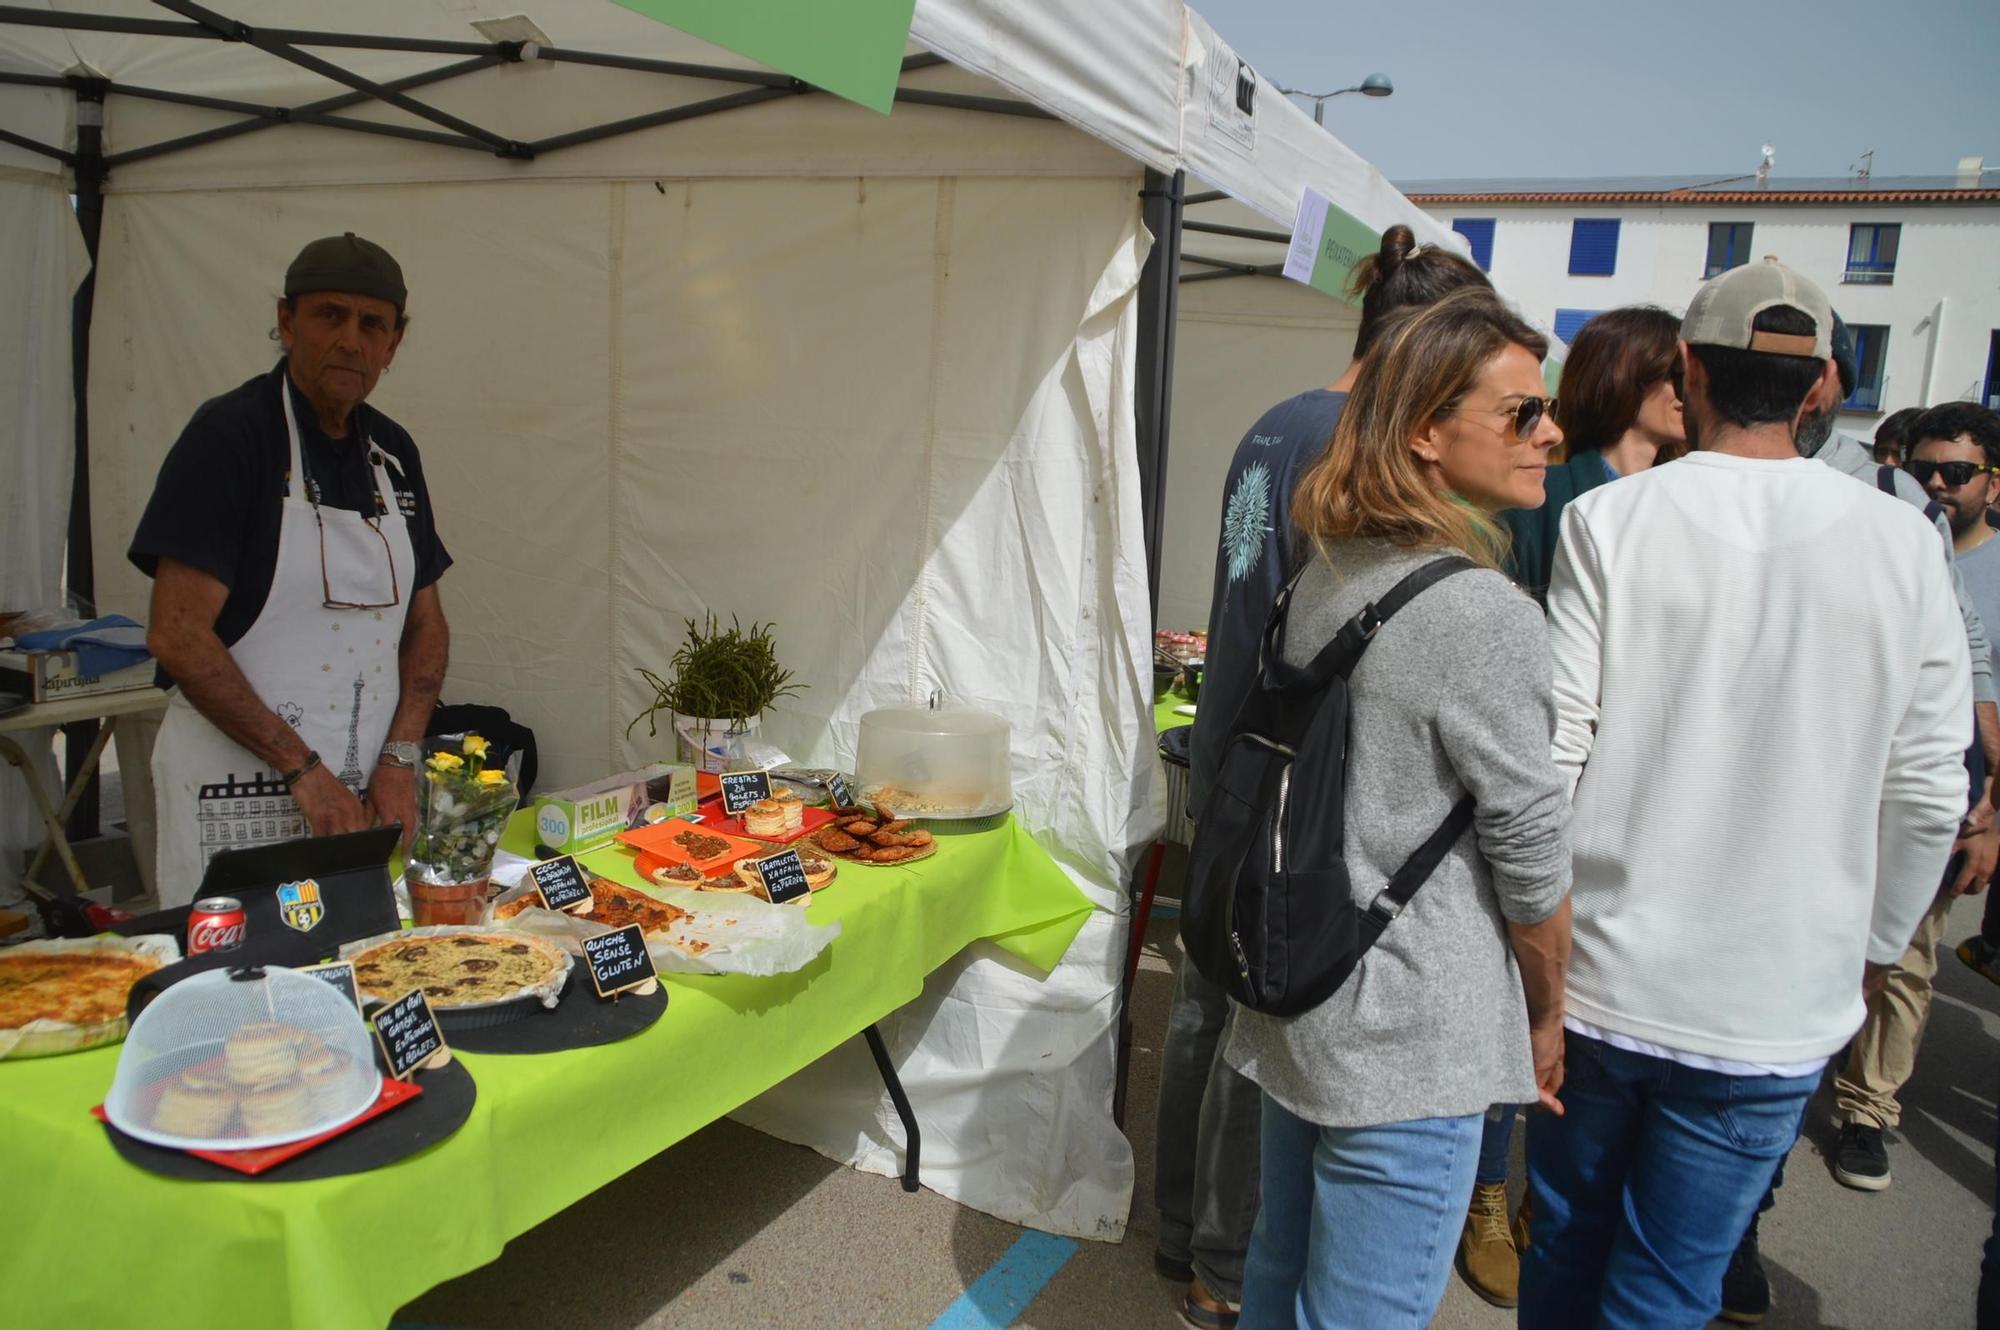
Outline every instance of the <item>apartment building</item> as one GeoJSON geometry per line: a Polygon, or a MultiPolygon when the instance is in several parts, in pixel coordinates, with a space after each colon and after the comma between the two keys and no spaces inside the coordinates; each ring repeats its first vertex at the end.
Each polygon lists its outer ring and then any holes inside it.
{"type": "Polygon", "coordinates": [[[1416,203],[1466,237],[1475,258],[1508,294],[1567,341],[1596,312],[1638,302],[1680,312],[1702,279],[1771,254],[1822,283],[1855,339],[1861,379],[1846,406],[1849,431],[1866,434],[1875,418],[1899,408],[1965,399],[2000,407],[2000,173],[1969,157],[1954,176],[1785,179],[1768,175],[1544,180],[1505,179],[1412,181],[1398,185],[1416,203]]]}

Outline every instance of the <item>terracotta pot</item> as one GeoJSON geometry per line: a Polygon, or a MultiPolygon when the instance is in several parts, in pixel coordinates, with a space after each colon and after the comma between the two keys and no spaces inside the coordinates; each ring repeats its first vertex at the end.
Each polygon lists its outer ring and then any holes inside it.
{"type": "Polygon", "coordinates": [[[418,926],[441,925],[478,925],[487,921],[490,877],[481,877],[470,881],[454,883],[433,883],[414,878],[407,879],[414,925],[418,926]]]}

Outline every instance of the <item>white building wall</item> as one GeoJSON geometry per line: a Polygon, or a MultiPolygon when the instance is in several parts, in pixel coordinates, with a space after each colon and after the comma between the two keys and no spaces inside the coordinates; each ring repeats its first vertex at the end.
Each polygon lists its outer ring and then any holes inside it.
{"type": "Polygon", "coordinates": [[[1844,321],[1889,327],[1881,412],[1844,412],[1849,431],[1868,434],[1881,415],[1905,407],[1978,397],[1983,390],[1992,335],[2000,328],[2000,206],[1951,204],[1878,206],[1844,203],[1824,205],[1543,205],[1440,204],[1429,210],[1447,224],[1459,217],[1495,218],[1491,276],[1528,314],[1553,322],[1557,308],[1603,310],[1634,303],[1653,303],[1680,313],[1703,278],[1710,222],[1752,222],[1751,257],[1775,256],[1822,284],[1844,321]],[[1902,229],[1894,282],[1886,285],[1847,284],[1843,279],[1850,228],[1854,223],[1899,223],[1902,229]],[[1580,217],[1618,217],[1621,223],[1616,269],[1610,276],[1571,276],[1568,271],[1571,222],[1580,217]]]}

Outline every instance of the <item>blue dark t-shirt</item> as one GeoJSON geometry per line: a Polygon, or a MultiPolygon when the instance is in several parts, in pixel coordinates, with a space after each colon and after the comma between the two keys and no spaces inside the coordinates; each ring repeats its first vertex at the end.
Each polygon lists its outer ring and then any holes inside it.
{"type": "Polygon", "coordinates": [[[1296,546],[1289,519],[1292,497],[1301,474],[1327,447],[1347,400],[1347,393],[1317,388],[1282,402],[1265,412],[1238,445],[1227,477],[1204,673],[1190,749],[1190,812],[1197,818],[1236,712],[1257,681],[1260,639],[1277,596],[1297,569],[1296,546]]]}

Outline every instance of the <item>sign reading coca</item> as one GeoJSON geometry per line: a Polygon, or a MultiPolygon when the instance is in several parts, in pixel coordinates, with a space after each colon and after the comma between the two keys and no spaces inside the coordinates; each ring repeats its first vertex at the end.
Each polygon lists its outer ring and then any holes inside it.
{"type": "Polygon", "coordinates": [[[240,900],[228,897],[214,897],[195,902],[189,912],[188,923],[187,955],[191,957],[209,952],[235,950],[241,946],[246,936],[246,915],[240,900]]]}

